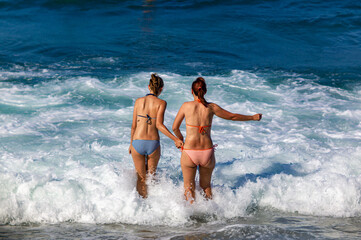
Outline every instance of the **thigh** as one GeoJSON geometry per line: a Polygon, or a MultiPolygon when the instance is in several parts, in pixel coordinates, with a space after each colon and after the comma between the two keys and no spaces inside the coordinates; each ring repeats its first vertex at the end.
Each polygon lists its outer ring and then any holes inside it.
{"type": "Polygon", "coordinates": [[[183,151],[181,157],[181,167],[183,176],[184,184],[185,185],[189,184],[194,183],[197,169],[197,165],[194,164],[190,159],[187,154],[183,151]]]}
{"type": "Polygon", "coordinates": [[[159,146],[152,154],[148,155],[147,159],[148,165],[148,171],[150,174],[154,174],[156,171],[157,167],[161,154],[161,147],[159,146]]]}
{"type": "Polygon", "coordinates": [[[131,153],[135,167],[137,173],[140,177],[145,178],[146,174],[146,167],[145,160],[145,156],[140,154],[132,147],[132,149],[131,153]]]}
{"type": "Polygon", "coordinates": [[[211,181],[212,173],[215,167],[215,157],[214,153],[213,153],[210,160],[207,165],[199,167],[200,179],[200,185],[202,186],[206,186],[210,185],[211,181]]]}

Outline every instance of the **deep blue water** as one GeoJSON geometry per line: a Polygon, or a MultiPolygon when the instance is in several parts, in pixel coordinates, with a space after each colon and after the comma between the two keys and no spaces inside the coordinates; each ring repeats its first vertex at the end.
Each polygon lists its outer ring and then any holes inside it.
{"type": "Polygon", "coordinates": [[[190,1],[124,1],[64,0],[0,1],[0,237],[16,239],[98,238],[117,239],[159,238],[170,239],[194,238],[215,239],[360,239],[361,205],[361,3],[357,1],[293,1],[289,0],[251,1],[190,1]],[[204,201],[199,190],[195,205],[189,206],[183,199],[183,183],[179,162],[180,153],[166,137],[161,136],[162,152],[156,181],[149,183],[149,199],[143,200],[136,194],[134,166],[128,152],[133,105],[136,98],[146,95],[149,75],[156,71],[165,81],[165,88],[160,97],[168,102],[165,124],[170,128],[181,103],[191,100],[190,84],[198,76],[204,76],[208,86],[207,99],[230,111],[245,114],[264,113],[262,122],[232,122],[215,118],[212,127],[212,138],[218,145],[216,153],[217,164],[212,179],[214,197],[213,201],[204,201]]]}
{"type": "MultiPolygon", "coordinates": [[[[361,61],[360,35],[361,19],[361,3],[357,1],[281,1],[232,1],[228,0],[216,1],[109,1],[54,0],[16,1],[0,1],[0,57],[1,67],[16,64],[31,66],[39,64],[56,68],[77,67],[83,70],[91,69],[108,74],[120,74],[142,71],[166,71],[184,74],[206,73],[211,74],[227,72],[234,69],[276,69],[311,72],[320,71],[324,74],[331,73],[348,73],[351,77],[359,76],[361,61]],[[113,57],[116,64],[110,68],[99,63],[94,63],[88,60],[97,57],[113,57]]],[[[335,77],[342,82],[344,77],[335,77]]]]}

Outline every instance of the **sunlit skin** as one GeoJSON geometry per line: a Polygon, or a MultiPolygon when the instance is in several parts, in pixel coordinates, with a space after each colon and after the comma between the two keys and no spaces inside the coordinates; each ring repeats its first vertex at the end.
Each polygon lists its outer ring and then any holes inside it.
{"type": "MultiPolygon", "coordinates": [[[[262,117],[262,114],[248,115],[244,115],[233,113],[221,108],[221,107],[214,103],[209,103],[207,107],[198,101],[198,96],[196,96],[192,89],[192,93],[194,100],[189,102],[185,102],[181,107],[173,123],[173,131],[179,139],[183,140],[183,136],[179,128],[185,118],[186,124],[200,126],[205,126],[212,125],[213,116],[215,115],[226,120],[239,121],[260,121],[262,117]]],[[[197,167],[190,159],[187,154],[183,151],[181,155],[181,165],[184,182],[184,194],[187,201],[193,203],[195,199],[195,179],[197,167]]],[[[198,128],[190,127],[186,126],[186,138],[184,144],[184,149],[193,149],[195,150],[208,149],[213,147],[213,143],[211,137],[211,127],[205,128],[206,133],[200,134],[198,128]]],[[[206,199],[212,199],[211,179],[215,164],[215,157],[213,153],[211,159],[205,166],[199,165],[199,184],[202,189],[206,199]]]]}
{"type": "Polygon", "coordinates": [[[151,95],[143,97],[137,99],[134,106],[131,130],[131,142],[129,148],[129,152],[132,156],[137,174],[137,184],[136,188],[139,194],[144,198],[148,196],[146,181],[148,175],[153,175],[155,174],[160,157],[161,151],[160,146],[151,154],[146,157],[140,154],[133,148],[132,143],[133,139],[152,140],[159,140],[159,134],[158,130],[173,140],[177,148],[180,148],[183,144],[183,142],[172,134],[163,123],[167,102],[158,98],[164,88],[161,88],[158,94],[155,94],[148,85],[150,93],[156,95],[155,97],[151,95]],[[139,114],[148,114],[152,117],[156,117],[151,124],[147,124],[147,119],[143,119],[136,116],[139,114]]]}

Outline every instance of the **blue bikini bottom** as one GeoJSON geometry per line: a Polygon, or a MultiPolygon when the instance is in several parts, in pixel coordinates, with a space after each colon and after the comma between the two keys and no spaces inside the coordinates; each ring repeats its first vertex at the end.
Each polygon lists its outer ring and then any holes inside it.
{"type": "Polygon", "coordinates": [[[160,145],[160,141],[158,140],[133,140],[132,143],[133,148],[140,154],[143,155],[149,155],[153,153],[160,145]]]}

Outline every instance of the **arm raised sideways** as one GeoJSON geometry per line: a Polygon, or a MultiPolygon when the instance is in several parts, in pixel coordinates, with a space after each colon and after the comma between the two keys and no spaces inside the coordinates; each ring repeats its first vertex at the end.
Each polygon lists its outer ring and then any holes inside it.
{"type": "Polygon", "coordinates": [[[211,107],[215,115],[219,117],[227,120],[238,121],[260,121],[262,117],[262,114],[246,115],[239,114],[235,113],[232,113],[222,108],[216,104],[215,103],[211,103],[210,102],[209,107],[211,107]]]}

